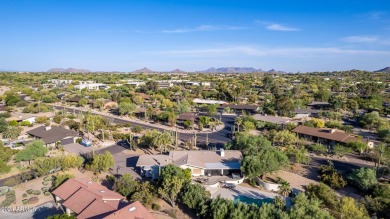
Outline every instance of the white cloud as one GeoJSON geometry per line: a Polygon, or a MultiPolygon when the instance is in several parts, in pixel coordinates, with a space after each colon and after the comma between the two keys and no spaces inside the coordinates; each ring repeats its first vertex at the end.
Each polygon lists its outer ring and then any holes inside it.
{"type": "Polygon", "coordinates": [[[269,24],[271,25],[267,25],[266,28],[267,29],[277,31],[300,31],[299,29],[291,27],[289,27],[279,24],[269,24]]]}
{"type": "Polygon", "coordinates": [[[266,29],[274,31],[283,31],[288,32],[301,31],[301,30],[297,28],[291,27],[281,24],[273,22],[258,20],[256,20],[255,23],[259,24],[265,27],[266,29]]]}
{"type": "Polygon", "coordinates": [[[286,57],[295,56],[320,56],[343,55],[390,55],[390,51],[376,50],[357,50],[339,48],[331,47],[308,47],[268,48],[264,48],[249,46],[237,46],[233,47],[222,47],[218,48],[198,49],[173,50],[161,51],[149,52],[154,54],[177,55],[192,57],[229,56],[233,56],[238,54],[242,55],[259,57],[268,56],[286,57]]]}
{"type": "Polygon", "coordinates": [[[208,31],[227,30],[237,30],[248,29],[245,27],[236,26],[220,25],[202,25],[192,28],[182,28],[170,30],[163,30],[160,32],[167,33],[184,33],[193,32],[208,31]]]}
{"type": "Polygon", "coordinates": [[[350,43],[370,43],[378,41],[378,37],[374,36],[348,36],[350,37],[346,37],[342,39],[344,41],[350,43]]]}

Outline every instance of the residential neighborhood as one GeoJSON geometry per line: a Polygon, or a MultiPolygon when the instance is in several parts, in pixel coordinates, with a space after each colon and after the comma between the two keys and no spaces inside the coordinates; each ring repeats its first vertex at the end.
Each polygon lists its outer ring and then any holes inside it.
{"type": "Polygon", "coordinates": [[[143,1],[119,0],[0,0],[0,219],[390,219],[390,0],[319,1],[289,0],[279,1],[229,0],[143,1]]]}
{"type": "MultiPolygon", "coordinates": [[[[179,74],[187,80],[180,81],[175,74],[170,74],[172,86],[162,86],[161,74],[148,75],[149,79],[135,86],[127,81],[143,81],[144,74],[111,74],[115,78],[129,78],[113,85],[102,73],[86,73],[82,78],[93,77],[97,84],[106,84],[105,88],[74,87],[79,84],[87,85],[92,83],[78,83],[79,74],[34,73],[18,74],[23,87],[7,83],[9,75],[2,73],[2,88],[7,91],[1,95],[3,110],[1,114],[2,154],[0,186],[1,192],[0,200],[2,206],[46,206],[43,215],[57,214],[80,218],[209,218],[210,211],[201,216],[197,209],[207,200],[212,203],[222,202],[226,205],[238,203],[254,204],[253,208],[262,211],[266,203],[282,202],[288,214],[292,214],[296,205],[296,197],[309,197],[317,189],[325,190],[341,203],[347,200],[368,215],[374,213],[386,217],[386,192],[388,188],[388,151],[389,109],[385,106],[389,97],[387,90],[389,85],[366,82],[368,86],[375,86],[376,91],[370,95],[382,95],[373,109],[370,98],[356,96],[352,106],[351,99],[343,99],[343,90],[336,96],[323,96],[342,77],[351,84],[358,78],[349,75],[365,75],[365,72],[343,72],[336,74],[327,74],[330,88],[323,87],[317,92],[294,82],[295,78],[312,78],[313,74],[301,75],[254,74],[250,75],[201,75],[179,74]],[[226,77],[238,86],[247,80],[257,82],[248,91],[238,89],[231,91],[214,78],[226,77]],[[370,209],[369,191],[385,191],[373,197],[382,207],[378,209],[370,209]],[[277,81],[283,79],[290,87],[288,91],[275,91],[279,86],[277,81]],[[202,201],[190,205],[192,193],[202,194],[202,201]],[[34,80],[57,84],[59,86],[35,86],[34,80]],[[360,183],[367,180],[372,187],[363,191],[360,183]],[[208,84],[191,83],[205,78],[208,84]],[[303,94],[312,98],[301,99],[303,94]],[[53,79],[59,76],[66,79],[53,79]]],[[[335,209],[329,214],[335,217],[347,214],[335,209]]],[[[369,73],[373,76],[387,78],[387,74],[369,73]]]]}

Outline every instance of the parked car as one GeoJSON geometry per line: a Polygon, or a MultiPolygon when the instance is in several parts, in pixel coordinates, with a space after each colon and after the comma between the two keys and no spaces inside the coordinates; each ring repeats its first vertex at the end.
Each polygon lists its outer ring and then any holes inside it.
{"type": "Polygon", "coordinates": [[[224,188],[234,188],[237,186],[234,184],[229,183],[225,183],[221,186],[224,188]]]}
{"type": "Polygon", "coordinates": [[[88,139],[84,139],[79,143],[82,145],[86,147],[88,147],[92,146],[92,145],[91,141],[87,140],[88,139]]]}

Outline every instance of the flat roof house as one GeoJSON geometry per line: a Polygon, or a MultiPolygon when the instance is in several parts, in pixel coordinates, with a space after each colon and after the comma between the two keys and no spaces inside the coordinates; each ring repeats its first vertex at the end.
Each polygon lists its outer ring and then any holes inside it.
{"type": "Polygon", "coordinates": [[[55,146],[56,143],[59,142],[63,145],[74,143],[75,143],[75,138],[79,138],[79,134],[77,132],[57,126],[41,126],[26,132],[30,135],[37,139],[41,139],[45,144],[47,146],[55,146]]]}
{"type": "Polygon", "coordinates": [[[294,118],[299,119],[311,117],[317,117],[319,113],[319,111],[314,109],[298,108],[299,109],[295,109],[294,112],[295,115],[294,118]]]}
{"type": "Polygon", "coordinates": [[[244,111],[250,114],[254,114],[258,111],[259,107],[260,106],[255,105],[239,104],[226,104],[221,106],[217,108],[221,110],[222,110],[227,107],[228,107],[232,110],[236,112],[234,113],[240,114],[244,111]]]}
{"type": "Polygon", "coordinates": [[[372,148],[373,146],[374,148],[374,142],[359,138],[357,136],[350,134],[344,132],[344,131],[336,129],[322,128],[316,128],[299,125],[291,131],[294,132],[298,134],[299,136],[311,141],[318,142],[327,145],[332,145],[332,146],[338,143],[342,144],[346,144],[350,142],[361,141],[367,143],[368,147],[372,148]]]}
{"type": "Polygon", "coordinates": [[[280,125],[286,124],[291,122],[291,119],[289,118],[279,117],[266,115],[256,114],[252,117],[256,120],[270,123],[280,125]]]}
{"type": "Polygon", "coordinates": [[[52,192],[55,198],[56,202],[64,207],[67,214],[70,215],[74,214],[78,219],[103,218],[109,219],[122,218],[152,219],[153,217],[140,202],[136,202],[129,204],[125,202],[123,196],[115,192],[110,190],[106,187],[89,179],[79,178],[77,179],[70,179],[66,181],[52,192]]]}
{"type": "Polygon", "coordinates": [[[242,155],[240,151],[236,150],[224,150],[222,149],[218,151],[208,151],[204,150],[196,151],[172,151],[167,155],[141,155],[138,160],[136,166],[141,169],[141,175],[151,178],[158,178],[162,167],[171,164],[184,169],[191,169],[191,175],[195,177],[200,176],[225,176],[235,174],[240,175],[241,173],[240,169],[241,165],[242,155]]]}

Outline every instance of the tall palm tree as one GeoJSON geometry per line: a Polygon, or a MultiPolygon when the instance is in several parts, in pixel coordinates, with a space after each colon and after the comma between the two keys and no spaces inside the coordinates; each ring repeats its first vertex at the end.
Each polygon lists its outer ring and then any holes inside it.
{"type": "Polygon", "coordinates": [[[19,127],[9,126],[3,133],[3,138],[9,139],[9,143],[11,143],[11,140],[18,138],[21,133],[21,129],[19,127]]]}
{"type": "Polygon", "coordinates": [[[289,182],[283,180],[280,184],[279,187],[279,192],[278,190],[279,194],[280,194],[286,197],[291,193],[292,189],[289,182]]]}
{"type": "Polygon", "coordinates": [[[243,121],[241,117],[237,117],[235,120],[235,124],[237,125],[238,131],[239,133],[240,129],[240,125],[241,125],[243,121]]]}

